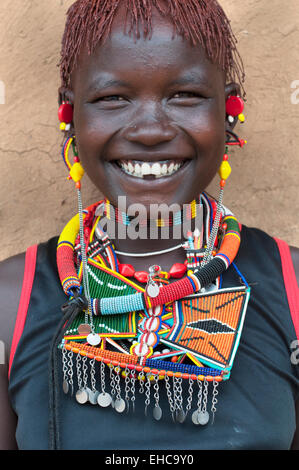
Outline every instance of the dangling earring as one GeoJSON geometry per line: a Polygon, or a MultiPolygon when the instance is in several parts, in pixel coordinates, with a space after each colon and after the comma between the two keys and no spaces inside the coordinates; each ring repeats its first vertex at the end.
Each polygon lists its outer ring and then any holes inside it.
{"type": "Polygon", "coordinates": [[[69,173],[68,178],[70,180],[72,179],[75,183],[77,189],[81,189],[81,180],[84,174],[84,170],[81,163],[79,158],[75,140],[75,136],[70,136],[72,137],[67,138],[63,145],[62,152],[62,156],[65,164],[68,169],[69,173]],[[70,164],[69,153],[71,146],[73,151],[73,158],[74,164],[70,164]]]}
{"type": "MultiPolygon", "coordinates": [[[[75,136],[73,135],[67,138],[63,145],[62,150],[62,156],[65,164],[69,170],[69,174],[68,179],[72,179],[75,183],[77,189],[81,189],[81,180],[84,174],[84,170],[80,162],[76,145],[75,136]],[[72,146],[74,163],[71,165],[69,157],[69,151],[72,146]]],[[[60,130],[65,131],[69,131],[71,128],[71,124],[73,120],[73,107],[71,103],[63,101],[58,110],[58,118],[60,122],[60,130]]]]}
{"type": "MultiPolygon", "coordinates": [[[[203,266],[209,262],[212,257],[213,249],[219,228],[222,210],[224,188],[227,180],[231,173],[231,167],[228,161],[228,146],[236,145],[242,148],[248,141],[241,139],[233,132],[227,130],[226,147],[222,162],[218,171],[220,178],[220,189],[214,221],[209,240],[206,251],[201,264],[203,266]]],[[[232,122],[234,121],[234,117],[239,116],[239,119],[242,123],[240,116],[240,111],[242,112],[244,108],[244,103],[242,99],[238,97],[232,96],[228,98],[226,105],[226,110],[230,113],[228,117],[232,117],[232,122]]]]}
{"type": "MultiPolygon", "coordinates": [[[[86,246],[84,236],[84,220],[82,200],[81,189],[81,180],[85,172],[83,167],[80,161],[78,151],[76,145],[76,140],[74,134],[65,140],[62,149],[62,154],[63,160],[69,172],[68,179],[74,181],[77,191],[79,226],[79,233],[81,249],[82,262],[83,268],[82,272],[84,291],[88,306],[87,312],[85,310],[86,322],[88,324],[88,315],[89,317],[92,334],[93,332],[93,322],[91,314],[92,310],[87,271],[86,246]],[[71,147],[73,152],[73,165],[70,161],[69,154],[71,147]]],[[[61,123],[59,128],[65,131],[70,130],[70,125],[73,119],[73,107],[68,103],[63,102],[59,109],[58,116],[61,123]]]]}

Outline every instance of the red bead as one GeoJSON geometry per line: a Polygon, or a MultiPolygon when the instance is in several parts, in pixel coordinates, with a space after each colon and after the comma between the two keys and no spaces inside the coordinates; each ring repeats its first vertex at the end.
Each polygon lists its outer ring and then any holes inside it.
{"type": "Polygon", "coordinates": [[[67,103],[63,103],[59,108],[58,113],[58,118],[60,122],[65,122],[63,123],[69,124],[72,122],[73,118],[73,106],[67,103]]]}
{"type": "Polygon", "coordinates": [[[223,159],[223,161],[227,161],[228,159],[228,155],[226,154],[224,154],[223,159]]]}
{"type": "Polygon", "coordinates": [[[231,96],[227,99],[226,104],[226,113],[234,117],[237,116],[242,113],[242,112],[244,108],[244,102],[240,97],[236,96],[231,96]]]}
{"type": "Polygon", "coordinates": [[[173,356],[171,359],[171,362],[176,363],[178,361],[178,357],[177,356],[173,356]]]}
{"type": "Polygon", "coordinates": [[[172,267],[169,272],[169,275],[173,278],[180,278],[186,273],[187,269],[186,265],[184,264],[179,263],[175,263],[172,267]]]}
{"type": "Polygon", "coordinates": [[[135,272],[134,268],[132,265],[128,264],[119,264],[118,266],[120,274],[126,277],[133,277],[135,272]]]}
{"type": "Polygon", "coordinates": [[[134,273],[135,280],[136,279],[142,283],[147,283],[149,278],[149,274],[147,272],[143,271],[138,271],[134,273]]]}

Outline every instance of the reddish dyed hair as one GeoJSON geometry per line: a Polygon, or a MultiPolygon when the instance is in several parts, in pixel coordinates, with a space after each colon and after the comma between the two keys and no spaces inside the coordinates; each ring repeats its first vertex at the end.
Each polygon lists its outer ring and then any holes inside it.
{"type": "Polygon", "coordinates": [[[238,83],[244,96],[245,94],[243,84],[245,77],[243,63],[237,48],[237,40],[231,28],[230,22],[217,0],[78,0],[68,9],[66,23],[62,41],[60,68],[62,85],[66,87],[70,86],[71,75],[75,67],[82,47],[86,46],[90,55],[99,43],[105,40],[109,35],[114,18],[120,6],[125,7],[124,26],[124,31],[133,35],[136,40],[140,37],[140,25],[143,31],[144,37],[150,37],[152,33],[152,11],[155,7],[158,12],[172,22],[174,26],[174,32],[189,40],[193,45],[199,45],[203,47],[209,60],[218,65],[225,74],[226,80],[238,83]]]}

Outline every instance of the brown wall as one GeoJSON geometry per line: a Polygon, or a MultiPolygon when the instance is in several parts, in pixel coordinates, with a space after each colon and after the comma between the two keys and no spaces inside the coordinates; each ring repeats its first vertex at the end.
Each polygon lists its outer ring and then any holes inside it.
{"type": "MultiPolygon", "coordinates": [[[[28,246],[58,234],[66,222],[76,211],[76,195],[72,184],[66,180],[65,168],[60,156],[61,133],[58,129],[57,114],[57,89],[59,85],[59,75],[57,65],[59,58],[60,41],[64,25],[65,11],[73,0],[1,0],[0,13],[0,79],[5,85],[5,104],[0,104],[0,148],[1,168],[0,195],[1,259],[22,251],[28,246]]],[[[299,92],[291,88],[293,83],[299,89],[299,0],[222,0],[222,4],[231,18],[245,64],[247,76],[246,122],[238,128],[239,136],[249,139],[246,149],[236,151],[230,159],[233,171],[226,189],[224,203],[233,210],[241,222],[264,229],[272,235],[281,237],[291,244],[299,246],[299,196],[298,192],[299,170],[299,103],[299,92]]],[[[85,177],[84,184],[84,204],[87,205],[100,197],[85,177]]],[[[210,191],[217,196],[217,186],[212,184],[210,191]]]]}

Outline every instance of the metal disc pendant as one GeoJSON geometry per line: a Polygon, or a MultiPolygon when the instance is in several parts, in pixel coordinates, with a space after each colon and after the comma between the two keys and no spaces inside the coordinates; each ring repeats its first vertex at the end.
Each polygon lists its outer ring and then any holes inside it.
{"type": "Polygon", "coordinates": [[[87,341],[90,345],[95,346],[99,345],[101,342],[101,338],[98,334],[92,333],[90,333],[87,337],[87,341]]]}
{"type": "Polygon", "coordinates": [[[200,411],[202,412],[198,412],[198,424],[202,425],[206,425],[208,423],[209,419],[209,413],[206,411],[200,411]]]}
{"type": "Polygon", "coordinates": [[[63,382],[63,391],[66,395],[68,393],[69,389],[69,385],[67,381],[65,379],[63,382]]]}
{"type": "Polygon", "coordinates": [[[89,398],[88,391],[85,389],[81,389],[76,392],[76,399],[78,403],[83,404],[87,403],[87,402],[89,398]]]}
{"type": "Polygon", "coordinates": [[[161,419],[162,415],[162,410],[159,405],[158,405],[154,407],[153,411],[153,415],[154,419],[156,419],[158,421],[161,419]]]}
{"type": "Polygon", "coordinates": [[[91,328],[89,324],[85,323],[81,324],[80,324],[77,329],[79,335],[86,336],[84,335],[89,335],[91,332],[91,328]]]}
{"type": "Polygon", "coordinates": [[[111,405],[112,401],[112,398],[110,394],[103,392],[98,395],[97,400],[98,405],[105,408],[111,405]]]}
{"type": "Polygon", "coordinates": [[[94,405],[98,404],[97,403],[97,399],[99,395],[99,392],[97,391],[89,391],[89,402],[94,405]]]}
{"type": "Polygon", "coordinates": [[[154,298],[158,296],[159,294],[160,289],[158,285],[155,283],[151,283],[147,286],[146,291],[149,297],[154,298]]]}
{"type": "Polygon", "coordinates": [[[179,409],[178,411],[177,409],[176,416],[176,420],[181,423],[183,423],[185,421],[186,415],[183,409],[179,409]]]}
{"type": "Polygon", "coordinates": [[[192,420],[193,424],[197,425],[199,424],[198,419],[198,412],[199,414],[198,410],[197,410],[193,412],[192,415],[192,420]]]}
{"type": "Polygon", "coordinates": [[[125,410],[126,406],[125,401],[121,398],[115,400],[114,405],[115,410],[119,413],[121,413],[125,410]]]}

